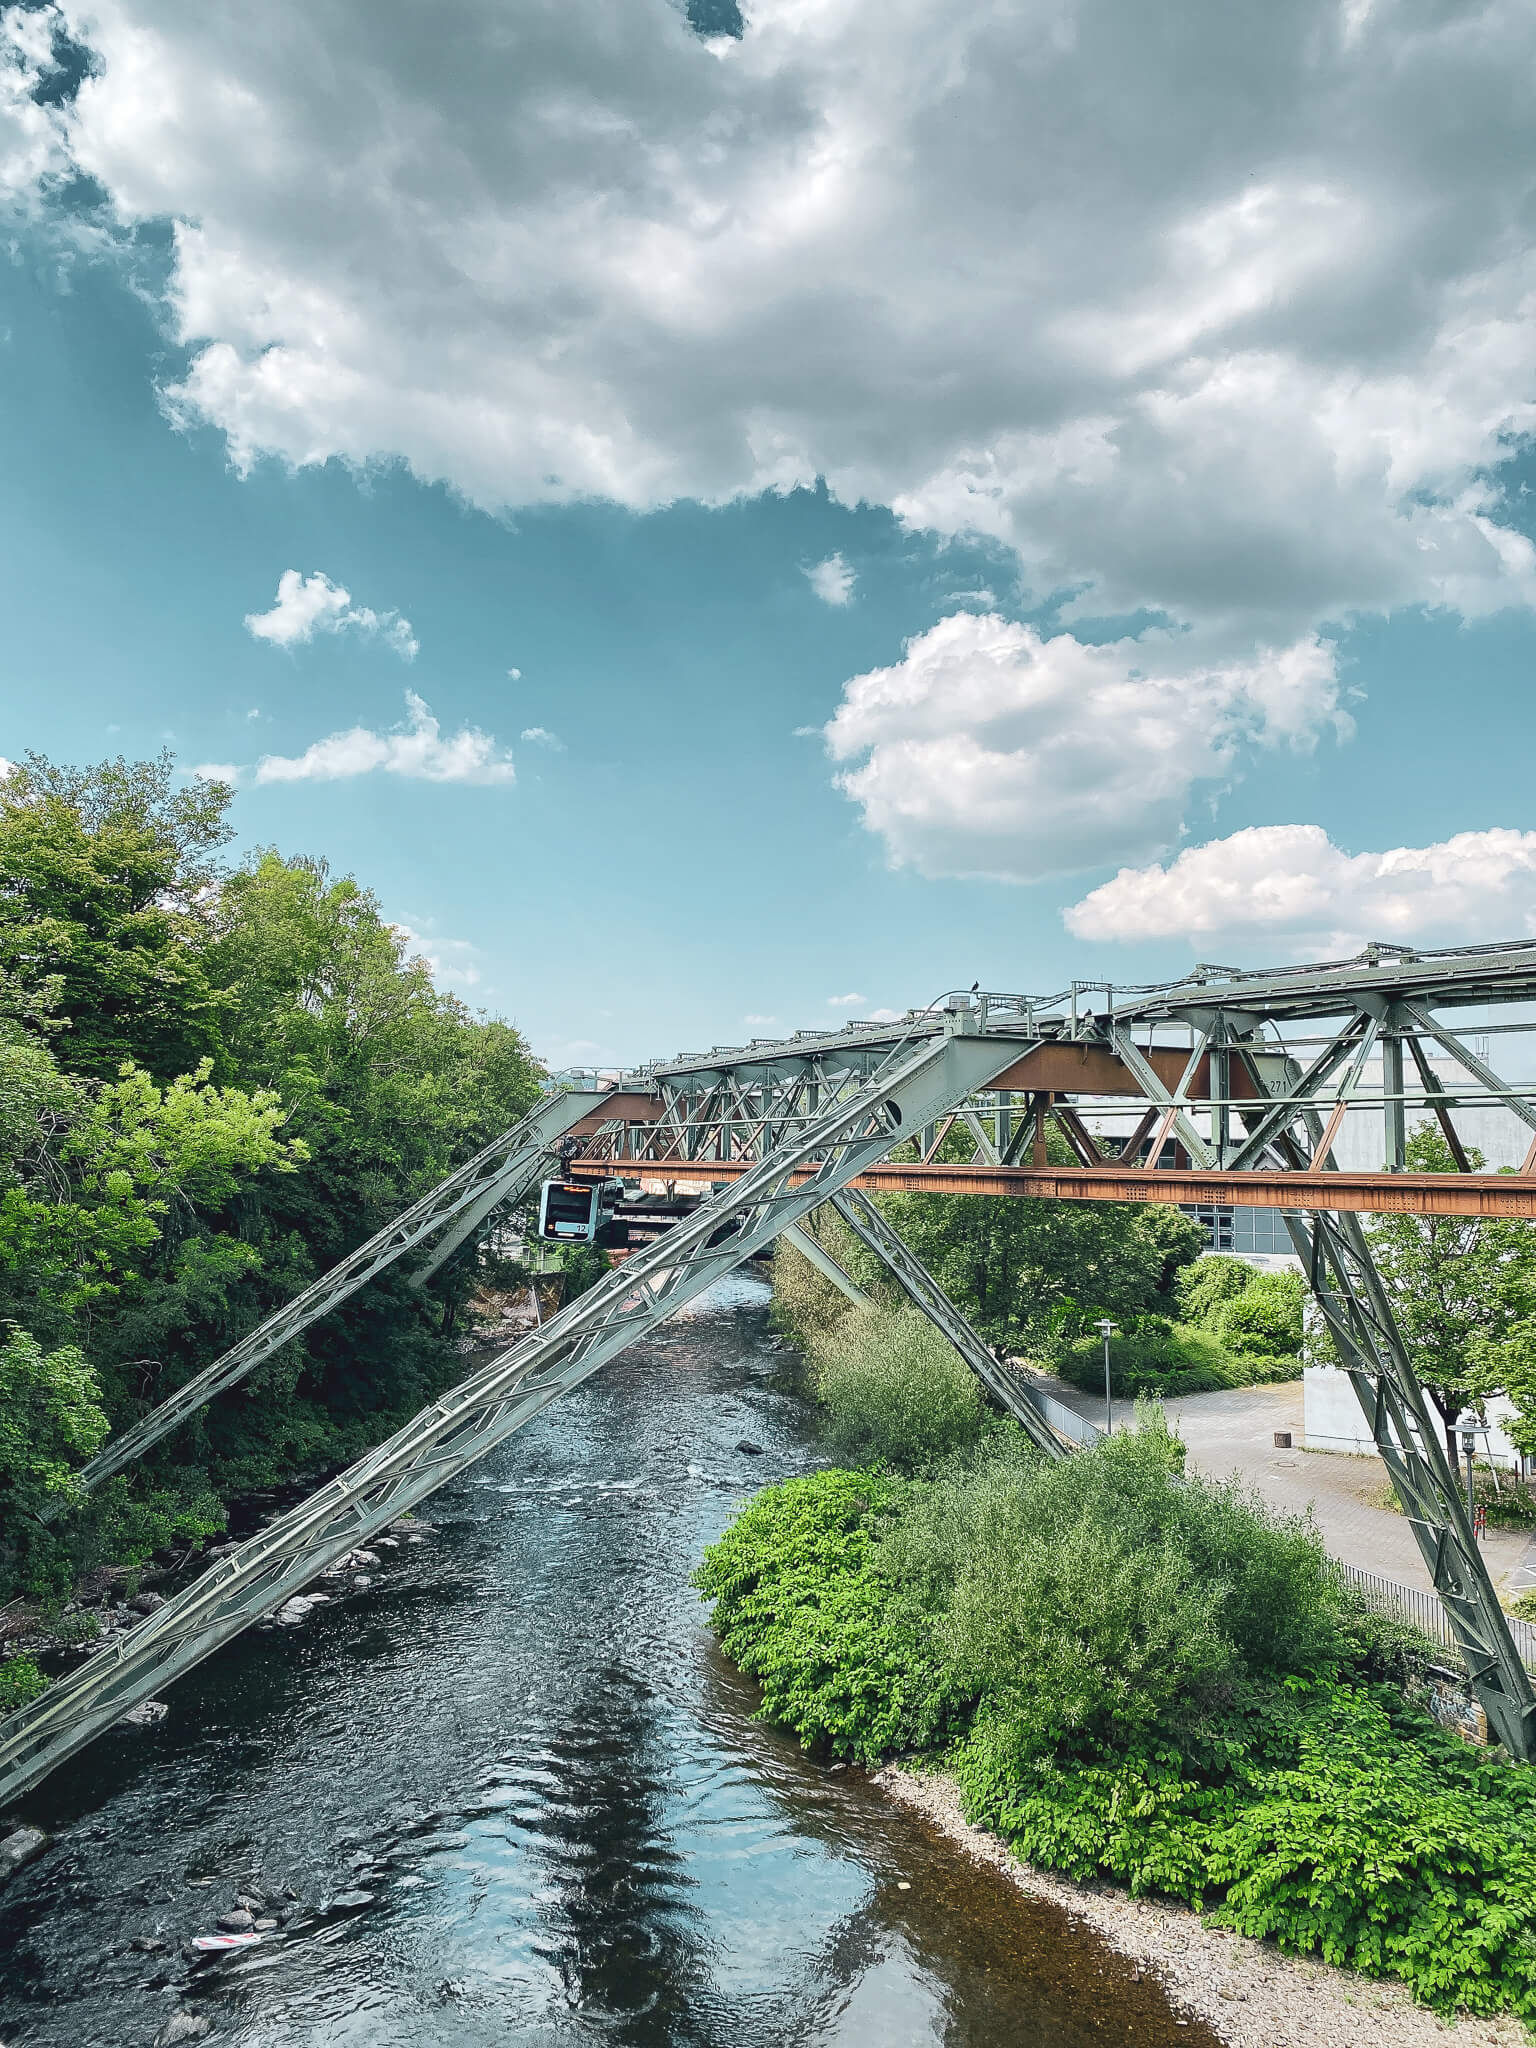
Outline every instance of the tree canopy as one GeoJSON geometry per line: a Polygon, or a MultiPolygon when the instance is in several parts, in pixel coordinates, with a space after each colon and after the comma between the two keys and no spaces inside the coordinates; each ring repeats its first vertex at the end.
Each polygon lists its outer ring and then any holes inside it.
{"type": "MultiPolygon", "coordinates": [[[[1373,1216],[1367,1227],[1368,1238],[1414,1369],[1450,1431],[1465,1406],[1505,1387],[1499,1376],[1509,1380],[1519,1346],[1518,1329],[1536,1306],[1536,1228],[1518,1219],[1406,1215],[1373,1216]]],[[[1445,1138],[1428,1123],[1409,1134],[1405,1161],[1411,1171],[1445,1173],[1458,1170],[1445,1138]]],[[[1482,1153],[1470,1148],[1466,1154],[1474,1171],[1486,1164],[1482,1153]]]]}
{"type": "MultiPolygon", "coordinates": [[[[231,869],[221,866],[231,789],[180,778],[170,758],[69,769],[32,756],[0,783],[0,1326],[0,1503],[69,1492],[68,1473],[99,1441],[144,1411],[527,1109],[542,1077],[520,1034],[442,991],[367,890],[313,858],[263,850],[231,869]]],[[[81,1565],[217,1524],[221,1498],[357,1452],[457,1377],[453,1319],[473,1280],[462,1262],[427,1296],[389,1275],[320,1324],[48,1534],[12,1513],[0,1517],[0,1592],[58,1590],[81,1565]]]]}

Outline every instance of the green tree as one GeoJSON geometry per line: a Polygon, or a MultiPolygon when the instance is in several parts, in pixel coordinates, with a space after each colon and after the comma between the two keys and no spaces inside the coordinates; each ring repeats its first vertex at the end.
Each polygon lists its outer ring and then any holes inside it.
{"type": "Polygon", "coordinates": [[[1302,1349],[1305,1285],[1299,1272],[1254,1272],[1249,1287],[1219,1305],[1208,1326],[1232,1353],[1273,1357],[1296,1356],[1302,1349]]]}
{"type": "Polygon", "coordinates": [[[1255,1268],[1234,1256],[1216,1253],[1203,1256],[1177,1273],[1173,1290],[1178,1320],[1203,1328],[1214,1328],[1217,1315],[1226,1303],[1244,1294],[1255,1278],[1255,1268]]]}
{"type": "Polygon", "coordinates": [[[48,990],[47,1014],[65,1043],[64,1060],[72,1072],[108,1079],[130,1057],[160,1079],[189,1070],[219,1045],[219,1005],[203,971],[202,954],[218,871],[213,855],[231,834],[223,816],[233,792],[218,782],[179,783],[169,754],[149,763],[117,760],[82,769],[66,768],[31,753],[0,784],[0,989],[19,991],[48,990]]]}
{"type": "MultiPolygon", "coordinates": [[[[1455,1460],[1454,1426],[1465,1405],[1491,1391],[1492,1362],[1513,1342],[1515,1330],[1536,1302],[1536,1230],[1524,1221],[1447,1216],[1387,1215],[1372,1218],[1366,1231],[1414,1369],[1440,1413],[1455,1460]]],[[[1416,1172],[1453,1172],[1456,1164],[1442,1135],[1431,1125],[1421,1125],[1408,1138],[1405,1162],[1416,1172]]],[[[1474,1170],[1484,1165],[1483,1154],[1467,1149],[1474,1170]]]]}
{"type": "Polygon", "coordinates": [[[905,1195],[883,1197],[881,1206],[913,1249],[991,1342],[1015,1346],[1051,1346],[1072,1340],[1102,1314],[1125,1318],[1144,1311],[1170,1308],[1174,1274],[1197,1257],[1204,1242],[1198,1225],[1177,1210],[1155,1206],[982,1197],[905,1195]]]}
{"type": "MultiPolygon", "coordinates": [[[[229,874],[218,865],[230,789],[181,783],[170,760],[64,768],[32,756],[0,785],[0,1314],[22,1327],[57,1380],[71,1356],[87,1362],[96,1406],[114,1429],[141,1413],[525,1111],[543,1078],[519,1033],[444,994],[369,893],[317,861],[260,853],[229,874]]],[[[219,1526],[233,1495],[357,1453],[461,1375],[454,1320],[476,1284],[472,1246],[423,1291],[393,1272],[267,1363],[236,1393],[211,1404],[131,1471],[45,1529],[20,1517],[26,1536],[0,1555],[0,1600],[20,1585],[51,1598],[76,1572],[106,1558],[124,1560],[219,1526]]],[[[45,1411],[18,1406],[14,1463],[58,1468],[45,1411]]]]}
{"type": "Polygon", "coordinates": [[[108,1420],[100,1404],[101,1390],[83,1352],[71,1345],[46,1354],[31,1333],[11,1325],[0,1351],[0,1496],[6,1511],[0,1520],[10,1527],[16,1514],[28,1515],[59,1498],[76,1498],[74,1467],[98,1449],[108,1430],[108,1420]]]}

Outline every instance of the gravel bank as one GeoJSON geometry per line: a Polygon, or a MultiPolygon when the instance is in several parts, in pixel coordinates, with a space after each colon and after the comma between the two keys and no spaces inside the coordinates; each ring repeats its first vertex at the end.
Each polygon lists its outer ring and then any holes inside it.
{"type": "Polygon", "coordinates": [[[1204,1925],[1197,1915],[1179,1906],[1134,1899],[1121,1890],[1081,1885],[1036,1871],[1013,1857],[996,1837],[965,1822],[954,1783],[944,1776],[891,1766],[877,1774],[874,1782],[1022,1888],[1057,1903],[1165,1984],[1176,2007],[1204,2021],[1230,2048],[1448,2048],[1529,2048],[1529,2037],[1511,2014],[1492,2021],[1465,2018],[1449,2026],[1413,2002],[1404,1986],[1372,1980],[1204,1925]]]}

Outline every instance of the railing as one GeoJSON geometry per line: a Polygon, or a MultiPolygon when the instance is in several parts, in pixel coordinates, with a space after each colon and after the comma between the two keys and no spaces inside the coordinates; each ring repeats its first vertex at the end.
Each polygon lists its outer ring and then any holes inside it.
{"type": "MultiPolygon", "coordinates": [[[[1368,1606],[1408,1622],[1432,1640],[1446,1648],[1454,1660],[1461,1658],[1458,1644],[1442,1604],[1434,1593],[1402,1585],[1341,1562],[1337,1567],[1345,1581],[1359,1592],[1368,1606]]],[[[1536,1627],[1512,1616],[1505,1617],[1517,1650],[1526,1668],[1536,1674],[1536,1627]]]]}

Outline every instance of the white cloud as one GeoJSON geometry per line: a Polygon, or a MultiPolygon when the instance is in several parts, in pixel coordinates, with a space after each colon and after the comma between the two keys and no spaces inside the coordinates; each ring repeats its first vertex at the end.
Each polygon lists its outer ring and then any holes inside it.
{"type": "Polygon", "coordinates": [[[508,679],[516,681],[521,679],[522,671],[518,667],[508,668],[506,672],[508,679]]]}
{"type": "Polygon", "coordinates": [[[238,765],[227,763],[201,763],[194,766],[191,771],[194,777],[206,781],[217,781],[235,785],[239,782],[242,771],[238,765]]]}
{"type": "Polygon", "coordinates": [[[851,603],[856,582],[856,573],[848,564],[840,552],[837,552],[804,571],[816,596],[827,605],[834,607],[846,607],[851,603]]]}
{"type": "Polygon", "coordinates": [[[564,742],[553,732],[538,726],[533,726],[523,730],[519,737],[525,742],[542,746],[552,751],[562,752],[566,750],[564,742]]]}
{"type": "Polygon", "coordinates": [[[1534,419],[1528,381],[1536,250],[1525,224],[1536,142],[1523,82],[1536,71],[1536,13],[1525,0],[1383,5],[1287,0],[1235,22],[1223,0],[1191,0],[1170,26],[1142,0],[1058,0],[958,8],[939,0],[755,0],[743,39],[706,48],[670,0],[530,0],[510,18],[500,0],[442,0],[431,39],[400,0],[165,8],[158,0],[66,0],[65,17],[98,53],[99,72],[29,148],[71,154],[125,220],[175,222],[171,312],[190,367],[169,402],[224,431],[236,462],[398,459],[489,508],[597,496],[639,508],[825,480],[841,501],[894,505],[915,526],[987,532],[1016,547],[1035,590],[1078,586],[1101,613],[1159,606],[1183,622],[1236,621],[1251,646],[1288,644],[1321,621],[1425,601],[1478,610],[1533,594],[1533,557],[1507,530],[1485,470],[1534,419]]]}
{"type": "Polygon", "coordinates": [[[1507,829],[1463,832],[1437,844],[1350,856],[1333,843],[1319,825],[1253,827],[1199,847],[1184,850],[1170,865],[1124,870],[1063,913],[1070,933],[1086,941],[1269,936],[1305,949],[1347,950],[1373,938],[1406,943],[1536,935],[1536,833],[1507,829]]]}
{"type": "Polygon", "coordinates": [[[506,784],[514,781],[514,764],[490,735],[469,726],[446,738],[428,706],[414,692],[406,692],[408,715],[405,725],[385,734],[358,726],[320,740],[295,757],[264,755],[255,768],[256,783],[344,779],[378,770],[412,779],[477,784],[506,784]]]}
{"type": "Polygon", "coordinates": [[[760,1030],[769,1028],[782,1029],[779,1019],[773,1016],[755,1013],[747,1013],[742,1020],[747,1027],[760,1030]]]}
{"type": "MultiPolygon", "coordinates": [[[[1525,211],[1536,172],[1536,13],[1527,0],[1289,0],[1235,17],[1223,0],[1194,0],[1168,17],[1139,0],[1055,0],[963,7],[923,0],[755,0],[743,39],[704,45],[672,0],[441,0],[428,39],[402,0],[210,1],[65,0],[63,16],[99,58],[73,109],[42,115],[15,84],[42,61],[40,28],[4,72],[12,180],[46,178],[64,158],[99,183],[121,221],[175,224],[168,315],[189,367],[165,401],[182,418],[216,425],[237,464],[401,461],[486,508],[602,497],[636,509],[814,483],[943,534],[982,532],[1016,552],[1026,601],[1071,592],[1067,623],[1150,611],[1189,631],[1183,663],[1156,637],[1113,657],[1150,678],[1136,729],[1153,729],[1149,797],[1125,757],[1077,814],[1083,760],[1111,736],[1078,719],[1069,804],[988,709],[984,742],[932,703],[920,731],[876,733],[857,679],[839,716],[839,740],[870,730],[872,753],[844,782],[897,857],[931,872],[1026,874],[1173,845],[1191,783],[1230,772],[1241,727],[1279,734],[1285,709],[1261,700],[1323,625],[1428,604],[1472,615],[1536,601],[1536,549],[1512,526],[1492,472],[1535,424],[1536,250],[1525,211]],[[980,809],[975,831],[933,780],[945,748],[980,809]],[[1026,814],[1038,807],[1070,841],[1054,857],[1026,814]]],[[[1100,649],[1079,651],[1100,705],[1119,708],[1100,649]]]]}
{"type": "Polygon", "coordinates": [[[35,90],[56,69],[52,55],[53,27],[58,18],[53,8],[4,7],[0,9],[0,201],[9,206],[26,206],[46,181],[67,170],[68,157],[56,119],[34,97],[35,90]]]}
{"type": "Polygon", "coordinates": [[[834,1008],[850,1009],[860,1006],[868,1000],[866,996],[858,993],[850,993],[842,995],[833,996],[826,999],[828,1006],[834,1008]]]}
{"type": "Polygon", "coordinates": [[[961,612],[908,643],[901,663],[852,678],[826,734],[831,755],[846,764],[838,784],[861,807],[865,824],[884,839],[892,865],[910,865],[927,875],[968,875],[1023,882],[1158,850],[1177,840],[1196,785],[1227,776],[1244,744],[1308,746],[1323,729],[1346,730],[1331,645],[1312,636],[1242,661],[1199,663],[1188,636],[1160,633],[1094,646],[1065,633],[1045,640],[1031,626],[961,612]]]}
{"type": "Polygon", "coordinates": [[[305,578],[299,570],[286,570],[280,577],[274,606],[265,613],[246,615],[244,623],[252,636],[286,649],[311,642],[316,633],[340,633],[348,630],[380,639],[405,661],[412,661],[420,648],[409,621],[394,611],[379,613],[370,608],[353,606],[349,592],[319,572],[305,578]]]}

